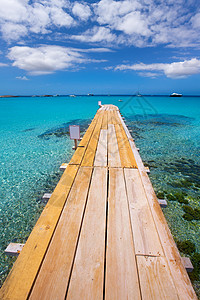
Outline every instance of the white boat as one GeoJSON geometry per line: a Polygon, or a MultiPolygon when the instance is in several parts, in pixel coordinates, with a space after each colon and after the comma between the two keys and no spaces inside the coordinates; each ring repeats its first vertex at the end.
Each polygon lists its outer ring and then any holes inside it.
{"type": "Polygon", "coordinates": [[[77,97],[74,95],[69,95],[69,97],[77,97]]]}
{"type": "Polygon", "coordinates": [[[182,95],[183,94],[173,93],[169,96],[172,97],[182,97],[182,95]]]}
{"type": "Polygon", "coordinates": [[[120,102],[123,102],[123,100],[121,99],[117,100],[120,102]]]}

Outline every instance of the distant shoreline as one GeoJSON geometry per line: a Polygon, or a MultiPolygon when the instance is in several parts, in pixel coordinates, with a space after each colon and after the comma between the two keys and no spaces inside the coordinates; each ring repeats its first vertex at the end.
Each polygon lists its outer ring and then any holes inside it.
{"type": "MultiPolygon", "coordinates": [[[[28,97],[33,97],[31,98],[37,97],[35,98],[42,97],[70,97],[71,99],[71,95],[0,95],[0,98],[11,98],[28,97]]],[[[136,94],[101,94],[94,94],[92,97],[95,96],[98,97],[103,96],[101,97],[120,96],[118,97],[126,96],[133,97],[138,95],[136,94]]],[[[165,94],[157,95],[143,94],[140,96],[157,97],[170,97],[170,94],[165,94]]],[[[83,94],[78,94],[74,96],[77,97],[90,97],[92,96],[90,96],[83,94]]],[[[200,97],[200,95],[184,95],[181,97],[200,97]]]]}
{"type": "MultiPolygon", "coordinates": [[[[0,98],[38,98],[51,97],[55,98],[60,97],[67,97],[71,98],[71,96],[69,95],[0,95],[0,98]]],[[[98,95],[94,95],[94,97],[110,97],[115,96],[124,97],[122,96],[129,97],[134,97],[138,95],[134,94],[136,95],[132,95],[124,94],[126,95],[120,94],[112,94],[108,95],[104,94],[96,94],[98,95]]],[[[170,97],[170,95],[152,95],[144,94],[140,96],[147,97],[170,97]]],[[[200,97],[200,95],[184,95],[181,97],[200,97]]],[[[75,97],[90,97],[92,96],[84,95],[75,95],[75,97]]]]}

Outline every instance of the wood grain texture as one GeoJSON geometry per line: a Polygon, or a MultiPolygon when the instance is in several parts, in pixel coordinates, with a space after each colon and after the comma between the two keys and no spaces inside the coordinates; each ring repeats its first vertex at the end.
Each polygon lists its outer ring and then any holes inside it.
{"type": "Polygon", "coordinates": [[[112,299],[141,299],[138,281],[138,277],[136,265],[134,249],[129,215],[128,204],[126,194],[123,172],[122,168],[109,168],[109,187],[108,210],[107,240],[106,263],[105,299],[109,300],[112,299]]]}
{"type": "Polygon", "coordinates": [[[130,145],[129,141],[123,128],[122,125],[115,124],[115,128],[117,139],[119,150],[120,158],[122,167],[129,168],[137,168],[137,165],[131,148],[130,145]]]}
{"type": "Polygon", "coordinates": [[[142,182],[152,215],[154,219],[158,234],[163,248],[164,254],[168,262],[172,277],[177,290],[178,291],[179,299],[184,300],[198,300],[194,290],[188,275],[182,262],[180,254],[174,241],[166,220],[161,209],[152,185],[150,180],[147,174],[141,158],[137,150],[133,141],[130,141],[130,144],[135,157],[142,182]]]}
{"type": "Polygon", "coordinates": [[[26,299],[29,293],[38,271],[45,254],[54,231],[60,216],[62,210],[75,177],[78,170],[78,166],[68,166],[65,171],[52,195],[50,199],[37,222],[26,243],[22,251],[14,265],[5,282],[3,286],[0,291],[0,299],[8,299],[17,300],[26,299]]]}
{"type": "Polygon", "coordinates": [[[145,193],[140,177],[138,169],[124,169],[125,178],[129,205],[131,220],[134,241],[135,249],[135,253],[141,255],[150,255],[157,256],[164,255],[157,231],[154,222],[145,193]]]}
{"type": "Polygon", "coordinates": [[[162,257],[137,256],[137,262],[140,281],[140,285],[142,294],[142,300],[177,300],[179,299],[173,281],[172,282],[170,271],[168,267],[166,259],[162,257]]]}
{"type": "Polygon", "coordinates": [[[106,110],[103,115],[102,124],[101,128],[103,129],[107,129],[108,127],[108,111],[106,110]]]}
{"type": "Polygon", "coordinates": [[[112,124],[112,117],[110,109],[108,112],[108,125],[111,124],[112,124]]]}
{"type": "Polygon", "coordinates": [[[104,129],[101,129],[99,139],[95,156],[94,165],[95,166],[106,167],[107,165],[107,143],[108,131],[104,129]]]}
{"type": "Polygon", "coordinates": [[[110,124],[108,124],[108,166],[111,167],[121,167],[121,162],[120,158],[119,151],[115,129],[114,125],[110,124]]]}
{"type": "Polygon", "coordinates": [[[94,300],[103,299],[104,266],[105,243],[106,215],[107,189],[107,168],[94,168],[89,195],[81,232],[73,269],[67,297],[67,299],[75,299],[73,300],[82,299],[96,299],[94,300]]]}
{"type": "Polygon", "coordinates": [[[117,114],[120,121],[123,127],[128,139],[133,140],[133,138],[130,133],[124,121],[121,116],[119,111],[117,111],[117,114]]]}
{"type": "Polygon", "coordinates": [[[77,243],[86,202],[89,185],[92,172],[92,168],[83,168],[81,167],[78,172],[76,180],[73,185],[66,204],[64,208],[58,225],[56,229],[52,240],[33,288],[30,299],[53,299],[65,299],[65,296],[75,253],[77,243]]]}
{"type": "Polygon", "coordinates": [[[102,123],[102,119],[103,115],[101,113],[99,117],[97,120],[97,122],[93,132],[90,140],[87,147],[85,154],[83,158],[83,160],[81,164],[83,166],[93,166],[95,155],[100,133],[102,123]]]}
{"type": "Polygon", "coordinates": [[[96,125],[96,119],[94,119],[91,123],[86,132],[83,138],[80,142],[77,149],[76,150],[69,163],[70,164],[81,164],[83,158],[88,145],[91,138],[93,132],[96,125]]]}
{"type": "Polygon", "coordinates": [[[115,121],[114,120],[115,124],[122,125],[121,121],[118,114],[120,112],[116,110],[114,110],[113,113],[113,117],[115,121]]]}

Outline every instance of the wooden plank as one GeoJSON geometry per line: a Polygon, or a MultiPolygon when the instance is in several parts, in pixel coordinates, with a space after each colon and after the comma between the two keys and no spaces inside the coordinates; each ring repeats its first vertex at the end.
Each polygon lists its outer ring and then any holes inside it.
{"type": "Polygon", "coordinates": [[[129,140],[128,140],[125,132],[122,126],[117,124],[116,123],[115,128],[117,139],[119,150],[120,158],[122,167],[129,168],[137,168],[137,166],[132,150],[130,146],[129,140]]]}
{"type": "Polygon", "coordinates": [[[85,134],[83,138],[79,144],[78,147],[75,152],[72,158],[71,159],[69,164],[81,164],[81,162],[85,153],[88,144],[91,138],[93,132],[96,125],[96,119],[92,121],[85,134]]]}
{"type": "Polygon", "coordinates": [[[108,121],[107,119],[108,125],[111,124],[112,124],[112,117],[110,109],[108,112],[108,121]]]}
{"type": "Polygon", "coordinates": [[[117,125],[115,124],[119,124],[118,123],[115,116],[114,111],[114,110],[109,111],[111,112],[112,124],[117,125]]]}
{"type": "Polygon", "coordinates": [[[167,263],[166,259],[163,257],[155,257],[141,256],[137,256],[137,262],[140,281],[140,285],[142,294],[142,299],[147,300],[165,300],[163,299],[170,300],[178,300],[177,292],[174,286],[169,269],[167,263]]]}
{"type": "Polygon", "coordinates": [[[98,167],[94,169],[85,215],[79,241],[70,283],[67,298],[76,300],[79,299],[103,299],[104,266],[105,244],[106,214],[107,190],[107,169],[98,167]]]}
{"type": "Polygon", "coordinates": [[[5,282],[3,286],[0,291],[0,299],[11,299],[13,300],[26,299],[29,293],[47,249],[65,203],[69,192],[75,177],[78,170],[78,166],[68,166],[62,176],[50,199],[47,204],[42,213],[28,239],[22,251],[14,265],[5,282]]]}
{"type": "Polygon", "coordinates": [[[106,110],[103,115],[102,126],[101,128],[103,129],[107,129],[108,127],[107,128],[108,122],[108,111],[106,110]]]}
{"type": "Polygon", "coordinates": [[[109,186],[108,209],[107,241],[106,262],[105,299],[109,300],[112,299],[141,299],[139,287],[133,242],[132,237],[130,220],[124,180],[123,170],[120,168],[109,168],[109,186]]]}
{"type": "Polygon", "coordinates": [[[97,149],[94,162],[94,166],[98,166],[105,167],[107,166],[107,135],[108,131],[104,129],[101,129],[100,134],[99,140],[98,142],[97,149]]]}
{"type": "Polygon", "coordinates": [[[135,249],[135,253],[141,255],[150,255],[157,256],[164,255],[157,231],[154,222],[144,190],[140,177],[139,173],[137,169],[124,169],[125,179],[128,199],[130,212],[133,235],[135,249]]]}
{"type": "Polygon", "coordinates": [[[120,158],[118,145],[115,130],[114,125],[110,124],[108,124],[108,166],[111,167],[121,167],[121,163],[120,158]]]}
{"type": "Polygon", "coordinates": [[[129,141],[136,160],[143,185],[152,214],[158,234],[162,244],[165,256],[166,256],[169,266],[177,291],[178,291],[179,299],[184,300],[193,300],[197,299],[197,297],[194,290],[188,275],[182,262],[181,257],[172,236],[165,218],[159,204],[150,180],[146,172],[142,161],[133,141],[129,141]]]}
{"type": "Polygon", "coordinates": [[[92,168],[84,168],[80,167],[75,181],[72,188],[56,229],[54,235],[35,283],[29,299],[53,299],[65,299],[65,296],[69,279],[74,257],[82,220],[86,203],[87,195],[92,172],[92,168]]]}
{"type": "Polygon", "coordinates": [[[130,132],[127,127],[124,121],[121,116],[119,111],[117,111],[117,114],[124,129],[128,139],[134,140],[133,139],[133,138],[130,133],[130,132]]]}
{"type": "Polygon", "coordinates": [[[116,124],[122,125],[120,118],[119,118],[117,110],[114,110],[113,113],[113,117],[115,121],[115,125],[116,124]]]}
{"type": "Polygon", "coordinates": [[[102,124],[102,114],[101,114],[98,119],[94,130],[88,145],[84,156],[81,165],[84,166],[93,166],[94,158],[95,158],[96,150],[99,138],[101,126],[102,124]]]}

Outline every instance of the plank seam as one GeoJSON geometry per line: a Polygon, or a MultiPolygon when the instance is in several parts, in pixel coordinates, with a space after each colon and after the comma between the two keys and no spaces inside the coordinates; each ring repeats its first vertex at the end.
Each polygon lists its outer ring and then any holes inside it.
{"type": "Polygon", "coordinates": [[[92,172],[90,178],[90,180],[87,193],[84,209],[82,216],[82,218],[79,231],[76,245],[74,253],[74,255],[72,263],[70,272],[67,286],[65,295],[65,299],[67,298],[67,294],[69,289],[72,273],[74,265],[75,260],[78,247],[80,237],[82,228],[83,222],[85,215],[86,208],[87,206],[89,193],[92,180],[94,169],[92,166],[92,172]]]}
{"type": "MultiPolygon", "coordinates": [[[[58,219],[55,227],[54,228],[53,232],[50,239],[47,247],[45,251],[39,267],[37,271],[36,275],[34,279],[31,287],[27,296],[27,298],[28,300],[32,292],[34,284],[35,284],[36,280],[41,269],[41,267],[45,258],[50,245],[56,230],[57,226],[59,222],[63,211],[68,199],[69,195],[71,191],[72,187],[73,186],[79,170],[80,169],[80,165],[78,168],[75,176],[68,192],[68,194],[66,198],[65,202],[63,206],[58,219]]],[[[64,170],[67,171],[67,170],[68,169],[64,170]]],[[[61,178],[63,176],[62,174],[61,178]]]]}
{"type": "MultiPolygon", "coordinates": [[[[164,254],[165,254],[165,253],[162,243],[159,232],[157,228],[157,225],[156,225],[154,217],[152,211],[149,201],[145,188],[141,174],[140,169],[138,166],[139,175],[144,191],[144,192],[146,196],[147,201],[150,211],[155,227],[160,243],[164,254]]],[[[138,167],[137,159],[135,157],[134,152],[133,154],[137,165],[138,167]]],[[[126,127],[127,130],[128,130],[128,129],[125,123],[124,122],[124,126],[122,127],[126,127]]],[[[132,152],[133,152],[130,142],[129,142],[132,152]]],[[[128,138],[126,131],[126,130],[124,130],[126,134],[127,138],[128,138]]],[[[138,154],[141,160],[142,162],[142,160],[139,154],[138,154]]],[[[149,177],[147,173],[146,172],[146,176],[148,176],[149,177]]],[[[121,121],[123,121],[122,119],[121,121]]],[[[143,162],[142,163],[143,165],[143,162]]]]}
{"type": "Polygon", "coordinates": [[[107,189],[106,206],[106,218],[105,235],[105,244],[104,261],[104,273],[103,290],[103,300],[105,300],[105,294],[106,278],[106,262],[107,246],[107,241],[108,231],[107,233],[108,227],[108,204],[109,188],[109,170],[107,167],[107,189]]]}
{"type": "MultiPolygon", "coordinates": [[[[92,139],[92,138],[97,139],[96,148],[94,149],[95,151],[95,153],[93,157],[92,165],[93,167],[96,152],[99,139],[100,133],[101,128],[103,119],[103,115],[100,115],[94,127],[94,129],[87,144],[87,148],[85,149],[84,154],[81,161],[80,165],[83,166],[84,166],[86,165],[83,165],[83,163],[85,158],[87,154],[88,149],[91,148],[92,150],[90,143],[92,139]],[[99,126],[99,130],[98,132],[97,130],[97,135],[98,136],[94,137],[94,133],[98,125],[99,126]],[[100,120],[100,127],[98,123],[98,122],[99,118],[100,120]]],[[[88,166],[87,164],[86,167],[87,166],[88,166]]]]}
{"type": "Polygon", "coordinates": [[[133,231],[131,221],[130,210],[129,199],[128,201],[127,185],[126,180],[124,172],[124,168],[122,168],[124,180],[125,186],[126,195],[128,208],[129,217],[129,221],[131,230],[132,240],[134,252],[136,266],[137,272],[138,282],[140,294],[141,300],[142,298],[142,292],[141,287],[139,274],[139,270],[137,261],[136,257],[138,256],[135,253],[135,247],[133,235],[133,231]]]}
{"type": "MultiPolygon", "coordinates": [[[[93,133],[97,125],[97,121],[95,119],[95,123],[94,128],[93,128],[87,143],[85,146],[79,146],[79,145],[76,147],[80,148],[84,148],[83,156],[82,157],[80,163],[71,163],[69,162],[70,165],[78,165],[80,166],[82,162],[84,157],[90,141],[93,135],[93,133]]],[[[91,121],[91,123],[88,127],[85,133],[84,132],[84,136],[87,132],[87,131],[91,125],[92,123],[91,121]]],[[[70,161],[71,161],[73,157],[75,154],[75,152],[71,159],[70,161]]],[[[96,114],[94,118],[95,118],[97,114],[96,114]]]]}

